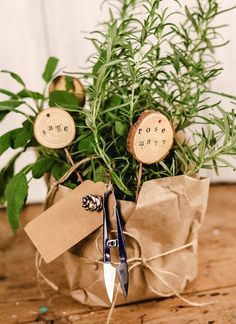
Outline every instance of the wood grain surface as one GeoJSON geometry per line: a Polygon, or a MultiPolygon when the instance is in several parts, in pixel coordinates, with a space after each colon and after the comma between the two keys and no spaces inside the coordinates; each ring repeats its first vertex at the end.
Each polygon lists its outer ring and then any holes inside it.
{"type": "Polygon", "coordinates": [[[63,148],[69,145],[74,140],[76,132],[76,128],[74,120],[68,112],[62,109],[55,107],[51,108],[48,108],[40,112],[37,116],[34,123],[34,135],[38,143],[48,148],[55,149],[63,148]]]}
{"type": "Polygon", "coordinates": [[[142,113],[137,121],[131,128],[128,135],[127,142],[127,146],[129,151],[134,157],[138,161],[147,164],[151,164],[156,163],[162,160],[166,157],[170,150],[173,144],[174,132],[173,128],[170,122],[165,115],[159,112],[151,110],[147,110],[142,113]]]}
{"type": "MultiPolygon", "coordinates": [[[[236,246],[235,242],[236,232],[236,185],[219,185],[211,187],[209,205],[206,220],[201,230],[199,248],[199,273],[198,278],[190,284],[182,295],[192,301],[201,302],[216,302],[212,305],[201,307],[190,307],[176,297],[165,299],[158,299],[143,303],[139,303],[116,308],[113,314],[111,323],[125,323],[174,324],[186,324],[190,323],[199,324],[236,324],[236,246]]],[[[44,283],[41,287],[45,295],[41,298],[36,282],[34,263],[35,250],[24,232],[20,232],[16,238],[12,237],[4,216],[5,212],[2,208],[0,212],[0,324],[21,323],[52,323],[57,324],[61,323],[86,324],[104,324],[109,310],[100,309],[96,310],[80,305],[68,296],[68,291],[62,259],[56,259],[53,263],[44,266],[45,272],[62,290],[61,294],[51,291],[44,283]],[[48,306],[48,313],[44,315],[39,315],[39,309],[43,306],[48,306]]],[[[42,207],[38,205],[27,207],[21,222],[25,223],[42,211],[42,207]]]]}

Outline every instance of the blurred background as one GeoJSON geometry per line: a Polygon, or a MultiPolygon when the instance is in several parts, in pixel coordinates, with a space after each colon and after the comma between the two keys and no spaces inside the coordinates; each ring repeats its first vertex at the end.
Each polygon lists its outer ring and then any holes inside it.
{"type": "MultiPolygon", "coordinates": [[[[57,56],[60,60],[60,66],[78,70],[86,67],[86,58],[95,51],[90,42],[85,39],[89,31],[93,31],[98,23],[106,19],[107,13],[106,8],[101,9],[102,0],[16,0],[12,1],[6,0],[0,0],[0,40],[1,44],[0,61],[0,68],[16,72],[22,77],[30,90],[41,91],[43,84],[41,77],[45,64],[49,56],[57,56]]],[[[226,47],[217,49],[216,56],[223,64],[224,71],[212,85],[213,90],[230,93],[236,95],[236,86],[235,82],[236,70],[236,39],[235,35],[236,27],[236,10],[219,16],[217,25],[230,25],[221,30],[225,40],[231,40],[226,47]]],[[[34,180],[31,184],[29,202],[38,202],[45,199],[46,187],[43,181],[34,180]]],[[[0,124],[0,135],[11,129],[21,125],[21,115],[11,114],[0,124]]],[[[236,182],[236,174],[224,168],[218,178],[213,174],[203,173],[211,176],[212,181],[227,182],[236,182]]],[[[6,75],[1,74],[0,79],[0,88],[5,88],[16,91],[16,84],[6,75]]],[[[35,152],[28,152],[18,161],[17,169],[35,160],[35,152]]],[[[13,153],[6,152],[0,158],[0,170],[13,153]]],[[[220,1],[223,9],[235,5],[235,0],[220,1]]],[[[188,5],[194,4],[195,0],[187,0],[188,5]]],[[[173,4],[173,0],[169,0],[170,6],[173,4]]],[[[233,105],[229,105],[227,109],[231,109],[233,105]]]]}

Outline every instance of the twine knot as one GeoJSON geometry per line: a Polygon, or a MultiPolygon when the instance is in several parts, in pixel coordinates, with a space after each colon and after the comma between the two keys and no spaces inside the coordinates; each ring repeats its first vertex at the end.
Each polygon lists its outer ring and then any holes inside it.
{"type": "Polygon", "coordinates": [[[54,179],[51,180],[51,185],[50,183],[51,187],[56,188],[58,187],[59,183],[54,179]]]}

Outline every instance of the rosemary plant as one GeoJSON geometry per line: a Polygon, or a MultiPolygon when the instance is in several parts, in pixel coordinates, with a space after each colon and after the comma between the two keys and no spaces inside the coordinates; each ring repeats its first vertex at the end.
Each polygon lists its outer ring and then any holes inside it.
{"type": "MultiPolygon", "coordinates": [[[[0,90],[8,98],[0,103],[0,118],[2,119],[10,112],[24,114],[25,120],[21,128],[12,130],[0,137],[0,155],[9,148],[18,149],[16,154],[0,172],[0,194],[2,203],[6,200],[9,221],[14,231],[18,229],[20,213],[25,203],[28,191],[28,184],[31,178],[40,178],[48,172],[58,180],[70,167],[63,150],[52,150],[41,147],[34,139],[32,128],[37,113],[48,106],[58,106],[70,112],[76,124],[77,135],[75,140],[68,149],[74,160],[79,161],[88,156],[92,158],[80,170],[84,179],[100,180],[105,181],[112,180],[120,198],[133,200],[135,194],[138,169],[138,163],[127,150],[127,135],[129,130],[144,110],[158,110],[168,117],[172,123],[176,133],[174,145],[169,154],[164,161],[143,167],[143,182],[150,179],[185,174],[191,176],[203,169],[214,169],[217,173],[219,167],[227,167],[236,168],[224,157],[236,155],[236,143],[235,112],[222,107],[220,96],[227,96],[235,103],[236,97],[224,94],[217,94],[210,90],[210,84],[221,72],[222,68],[213,55],[215,48],[226,45],[219,33],[221,26],[215,25],[215,18],[227,10],[221,10],[217,0],[197,0],[194,7],[183,6],[176,0],[172,0],[179,8],[175,12],[167,6],[165,0],[108,0],[110,20],[100,25],[100,29],[92,33],[88,39],[94,44],[96,52],[89,60],[91,67],[89,71],[81,74],[85,84],[87,104],[86,108],[80,107],[76,98],[71,91],[71,78],[67,76],[67,89],[63,91],[55,91],[49,94],[30,91],[20,77],[14,73],[5,71],[23,87],[19,93],[12,93],[4,89],[0,90]],[[36,147],[40,153],[36,162],[27,166],[14,176],[14,162],[30,147],[36,147]],[[30,113],[24,113],[23,106],[27,106],[30,113]],[[184,140],[179,140],[179,134],[184,134],[184,140]]],[[[57,58],[50,58],[43,74],[46,85],[45,89],[54,77],[54,73],[58,62],[57,58]]],[[[78,185],[76,176],[74,173],[64,185],[73,188],[78,185]]]]}

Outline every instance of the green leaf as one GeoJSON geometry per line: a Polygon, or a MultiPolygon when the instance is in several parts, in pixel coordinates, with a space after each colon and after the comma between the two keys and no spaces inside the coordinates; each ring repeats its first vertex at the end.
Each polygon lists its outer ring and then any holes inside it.
{"type": "Polygon", "coordinates": [[[70,181],[66,181],[63,185],[71,189],[75,189],[78,185],[70,181]]]}
{"type": "Polygon", "coordinates": [[[17,93],[14,93],[5,89],[0,89],[0,93],[1,93],[10,97],[12,98],[10,99],[25,98],[32,98],[36,100],[43,99],[44,99],[44,95],[38,92],[33,91],[26,89],[24,89],[17,93]]]}
{"type": "Polygon", "coordinates": [[[82,171],[82,176],[84,177],[88,176],[86,177],[91,179],[92,175],[91,177],[91,174],[93,170],[93,166],[90,164],[89,166],[82,171]]]}
{"type": "Polygon", "coordinates": [[[16,232],[19,227],[20,217],[20,215],[24,206],[28,193],[28,185],[26,175],[22,172],[20,172],[11,179],[6,188],[5,195],[7,203],[7,212],[8,220],[12,228],[13,232],[16,232]]]}
{"type": "Polygon", "coordinates": [[[147,37],[147,31],[146,26],[143,26],[142,29],[141,33],[140,42],[141,46],[143,46],[147,37]]]}
{"type": "Polygon", "coordinates": [[[0,111],[0,121],[2,121],[8,113],[7,111],[0,111]]]}
{"type": "Polygon", "coordinates": [[[94,170],[94,182],[102,181],[105,182],[108,180],[109,176],[109,174],[104,166],[100,165],[99,167],[94,170]]]}
{"type": "Polygon", "coordinates": [[[71,165],[70,164],[56,161],[53,165],[51,171],[51,173],[57,181],[59,179],[71,168],[71,165]]]}
{"type": "Polygon", "coordinates": [[[66,91],[68,92],[72,90],[73,90],[74,86],[73,79],[73,77],[69,76],[65,76],[66,86],[66,91]]]}
{"type": "Polygon", "coordinates": [[[46,173],[50,171],[52,167],[55,162],[56,161],[52,158],[48,157],[41,157],[33,164],[32,169],[32,174],[35,179],[39,179],[40,178],[46,173]]]}
{"type": "Polygon", "coordinates": [[[78,106],[78,101],[75,95],[66,91],[52,91],[49,96],[49,106],[51,107],[55,107],[59,106],[60,107],[65,107],[65,109],[68,105],[69,107],[73,105],[74,106],[78,106]]]}
{"type": "Polygon", "coordinates": [[[14,97],[25,98],[31,98],[35,100],[43,99],[45,98],[44,95],[38,92],[32,91],[27,89],[23,89],[23,90],[19,92],[15,95],[14,94],[13,99],[14,97]]]}
{"type": "Polygon", "coordinates": [[[219,176],[219,169],[217,163],[215,159],[212,160],[213,166],[213,168],[217,176],[219,176]]]}
{"type": "Polygon", "coordinates": [[[229,161],[221,157],[217,157],[217,161],[221,163],[227,167],[231,168],[231,170],[232,168],[234,172],[236,169],[236,165],[233,164],[229,161]]]}
{"type": "Polygon", "coordinates": [[[2,89],[1,87],[0,92],[1,93],[10,97],[12,97],[16,95],[12,92],[6,89],[2,89]]]}
{"type": "Polygon", "coordinates": [[[96,65],[95,63],[93,69],[92,74],[95,76],[97,76],[102,65],[103,66],[105,64],[106,58],[106,51],[104,50],[102,50],[100,55],[96,63],[96,65]]]}
{"type": "Polygon", "coordinates": [[[119,121],[116,121],[115,124],[115,130],[117,134],[117,135],[122,136],[123,136],[127,135],[129,127],[129,125],[127,123],[119,121]]]}
{"type": "Polygon", "coordinates": [[[191,22],[193,26],[196,31],[197,33],[199,29],[199,27],[196,21],[193,16],[189,10],[189,9],[186,5],[185,7],[185,11],[186,15],[191,22]]]}
{"type": "Polygon", "coordinates": [[[129,196],[133,196],[133,194],[125,185],[116,173],[112,170],[110,170],[111,175],[114,181],[114,182],[119,189],[124,193],[129,196]]]}
{"type": "Polygon", "coordinates": [[[80,153],[85,154],[89,154],[87,155],[95,153],[95,143],[93,135],[89,135],[89,136],[85,138],[79,142],[79,146],[78,148],[80,152],[80,153]]]}
{"type": "Polygon", "coordinates": [[[14,111],[14,109],[18,107],[24,103],[23,101],[15,100],[8,100],[4,101],[1,101],[0,104],[0,111],[14,111]]]}
{"type": "Polygon", "coordinates": [[[35,138],[33,137],[27,144],[25,147],[27,148],[30,147],[38,147],[39,145],[39,144],[35,138]]]}
{"type": "Polygon", "coordinates": [[[113,107],[117,107],[119,108],[121,104],[122,100],[121,96],[115,94],[108,98],[108,100],[106,100],[105,107],[104,111],[108,111],[112,109],[113,107]]]}
{"type": "Polygon", "coordinates": [[[13,139],[12,147],[15,149],[21,147],[25,147],[29,141],[33,138],[33,125],[27,120],[23,123],[23,127],[21,128],[16,129],[14,134],[12,135],[13,137],[12,141],[13,139]]]}
{"type": "Polygon", "coordinates": [[[7,149],[11,147],[12,136],[15,134],[15,130],[11,130],[0,137],[0,155],[2,155],[7,149]]]}
{"type": "Polygon", "coordinates": [[[22,152],[20,152],[13,156],[3,169],[0,172],[0,204],[3,204],[5,201],[5,190],[8,183],[13,176],[14,174],[14,167],[16,159],[17,159],[22,152]]]}
{"type": "Polygon", "coordinates": [[[7,70],[3,70],[0,72],[5,73],[11,74],[9,75],[20,84],[23,86],[25,86],[25,84],[21,77],[17,74],[14,72],[12,72],[7,70]]]}
{"type": "Polygon", "coordinates": [[[180,48],[177,48],[177,46],[170,42],[169,43],[169,44],[172,49],[174,53],[172,54],[174,55],[182,62],[184,66],[188,68],[190,65],[190,61],[188,61],[186,57],[184,55],[180,48]]]}
{"type": "Polygon", "coordinates": [[[52,78],[58,64],[58,59],[54,57],[50,57],[47,62],[44,72],[42,76],[44,80],[48,83],[52,78]]]}

